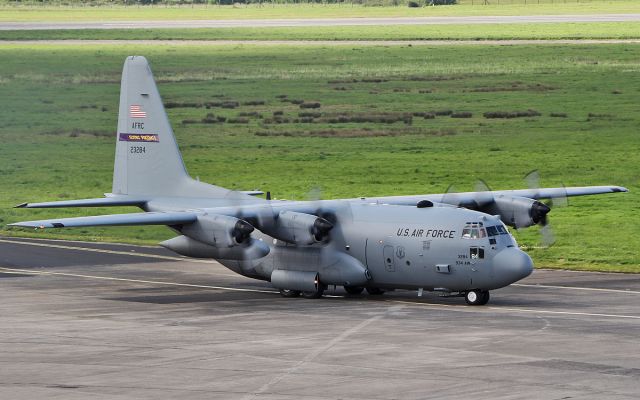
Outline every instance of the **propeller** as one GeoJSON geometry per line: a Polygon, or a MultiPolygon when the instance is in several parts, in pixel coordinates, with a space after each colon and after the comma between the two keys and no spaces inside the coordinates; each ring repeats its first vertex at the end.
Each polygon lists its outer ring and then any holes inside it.
{"type": "Polygon", "coordinates": [[[255,226],[258,224],[258,220],[252,215],[245,215],[242,208],[245,204],[246,195],[236,190],[231,190],[226,194],[226,199],[229,200],[231,206],[236,210],[234,215],[238,220],[232,231],[232,235],[237,243],[241,244],[249,241],[251,237],[251,233],[255,230],[255,226]]]}
{"type": "Polygon", "coordinates": [[[231,233],[235,241],[240,244],[244,243],[250,239],[251,235],[255,228],[249,223],[241,219],[239,219],[236,223],[231,233]]]}
{"type": "MultiPolygon", "coordinates": [[[[541,226],[542,243],[547,247],[551,246],[555,243],[556,239],[549,221],[548,214],[552,208],[566,206],[567,202],[566,190],[558,196],[554,198],[546,204],[538,201],[533,206],[531,212],[532,220],[541,226]]],[[[538,170],[533,170],[525,175],[524,179],[530,189],[538,191],[540,187],[540,175],[538,170]]],[[[538,197],[537,191],[533,197],[538,197]]]]}
{"type": "Polygon", "coordinates": [[[490,193],[492,190],[486,182],[482,179],[478,179],[475,184],[475,191],[482,193],[477,196],[475,200],[477,209],[482,205],[489,204],[495,201],[493,194],[490,193]]]}
{"type": "Polygon", "coordinates": [[[333,228],[336,221],[335,215],[331,212],[323,207],[322,198],[322,189],[315,185],[307,194],[307,200],[311,202],[312,206],[313,214],[319,218],[314,223],[312,230],[312,233],[319,242],[326,240],[329,236],[329,233],[333,228]]]}
{"type": "Polygon", "coordinates": [[[455,206],[459,206],[460,201],[457,195],[457,191],[454,185],[450,184],[445,191],[441,199],[441,203],[446,204],[454,205],[455,206]]]}
{"type": "Polygon", "coordinates": [[[312,233],[317,241],[320,242],[327,238],[330,231],[333,227],[333,224],[321,217],[318,217],[314,223],[312,230],[312,233]]]}

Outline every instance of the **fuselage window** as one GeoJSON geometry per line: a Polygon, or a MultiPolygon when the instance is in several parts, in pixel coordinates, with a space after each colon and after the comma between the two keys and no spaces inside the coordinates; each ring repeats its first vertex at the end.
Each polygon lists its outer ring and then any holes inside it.
{"type": "Polygon", "coordinates": [[[470,249],[470,258],[473,259],[484,259],[484,248],[472,247],[470,249]]]}

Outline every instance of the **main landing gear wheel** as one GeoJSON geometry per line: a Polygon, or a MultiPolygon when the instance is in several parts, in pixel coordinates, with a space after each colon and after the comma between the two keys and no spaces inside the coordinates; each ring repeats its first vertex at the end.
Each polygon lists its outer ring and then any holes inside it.
{"type": "Polygon", "coordinates": [[[357,295],[361,294],[364,290],[364,287],[358,286],[344,286],[345,291],[349,294],[352,295],[357,295]]]}
{"type": "Polygon", "coordinates": [[[288,298],[292,298],[299,297],[301,294],[301,292],[296,290],[284,289],[280,289],[280,293],[282,297],[288,298]]]}
{"type": "Polygon", "coordinates": [[[316,290],[312,291],[303,291],[302,293],[302,297],[309,299],[316,299],[322,297],[323,294],[326,288],[327,287],[321,284],[318,284],[316,290]]]}
{"type": "Polygon", "coordinates": [[[385,293],[386,292],[382,289],[378,288],[366,288],[367,291],[369,295],[381,295],[385,293]]]}
{"type": "Polygon", "coordinates": [[[468,305],[483,305],[487,304],[490,298],[489,291],[472,290],[465,293],[465,300],[468,305]]]}

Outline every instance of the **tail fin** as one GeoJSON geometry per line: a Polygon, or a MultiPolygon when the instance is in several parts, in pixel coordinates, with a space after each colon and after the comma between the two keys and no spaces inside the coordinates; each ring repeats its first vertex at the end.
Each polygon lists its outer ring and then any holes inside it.
{"type": "Polygon", "coordinates": [[[187,173],[169,121],[147,60],[141,56],[129,56],[125,61],[122,75],[112,194],[156,196],[205,197],[223,198],[230,193],[227,189],[195,181],[187,173]]]}

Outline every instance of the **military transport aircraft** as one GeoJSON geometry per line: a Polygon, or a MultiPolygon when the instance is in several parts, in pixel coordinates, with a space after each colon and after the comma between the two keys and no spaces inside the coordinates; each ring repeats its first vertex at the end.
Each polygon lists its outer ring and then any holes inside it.
{"type": "Polygon", "coordinates": [[[380,295],[386,290],[400,289],[437,291],[446,296],[464,296],[469,305],[483,305],[489,301],[489,290],[501,288],[528,276],[534,267],[531,258],[520,249],[505,225],[521,228],[544,223],[550,208],[538,200],[627,191],[624,187],[603,186],[530,189],[309,201],[280,201],[255,197],[262,192],[238,192],[191,179],[186,170],[147,60],[139,55],[126,58],[123,69],[112,190],[104,198],[20,204],[20,208],[136,206],[145,211],[137,213],[30,221],[11,224],[19,227],[48,228],[129,225],[167,225],[179,235],[160,244],[184,256],[216,259],[231,270],[245,276],[271,282],[286,297],[320,298],[328,286],[341,286],[350,294],[360,294],[365,288],[370,295],[380,295]]]}

